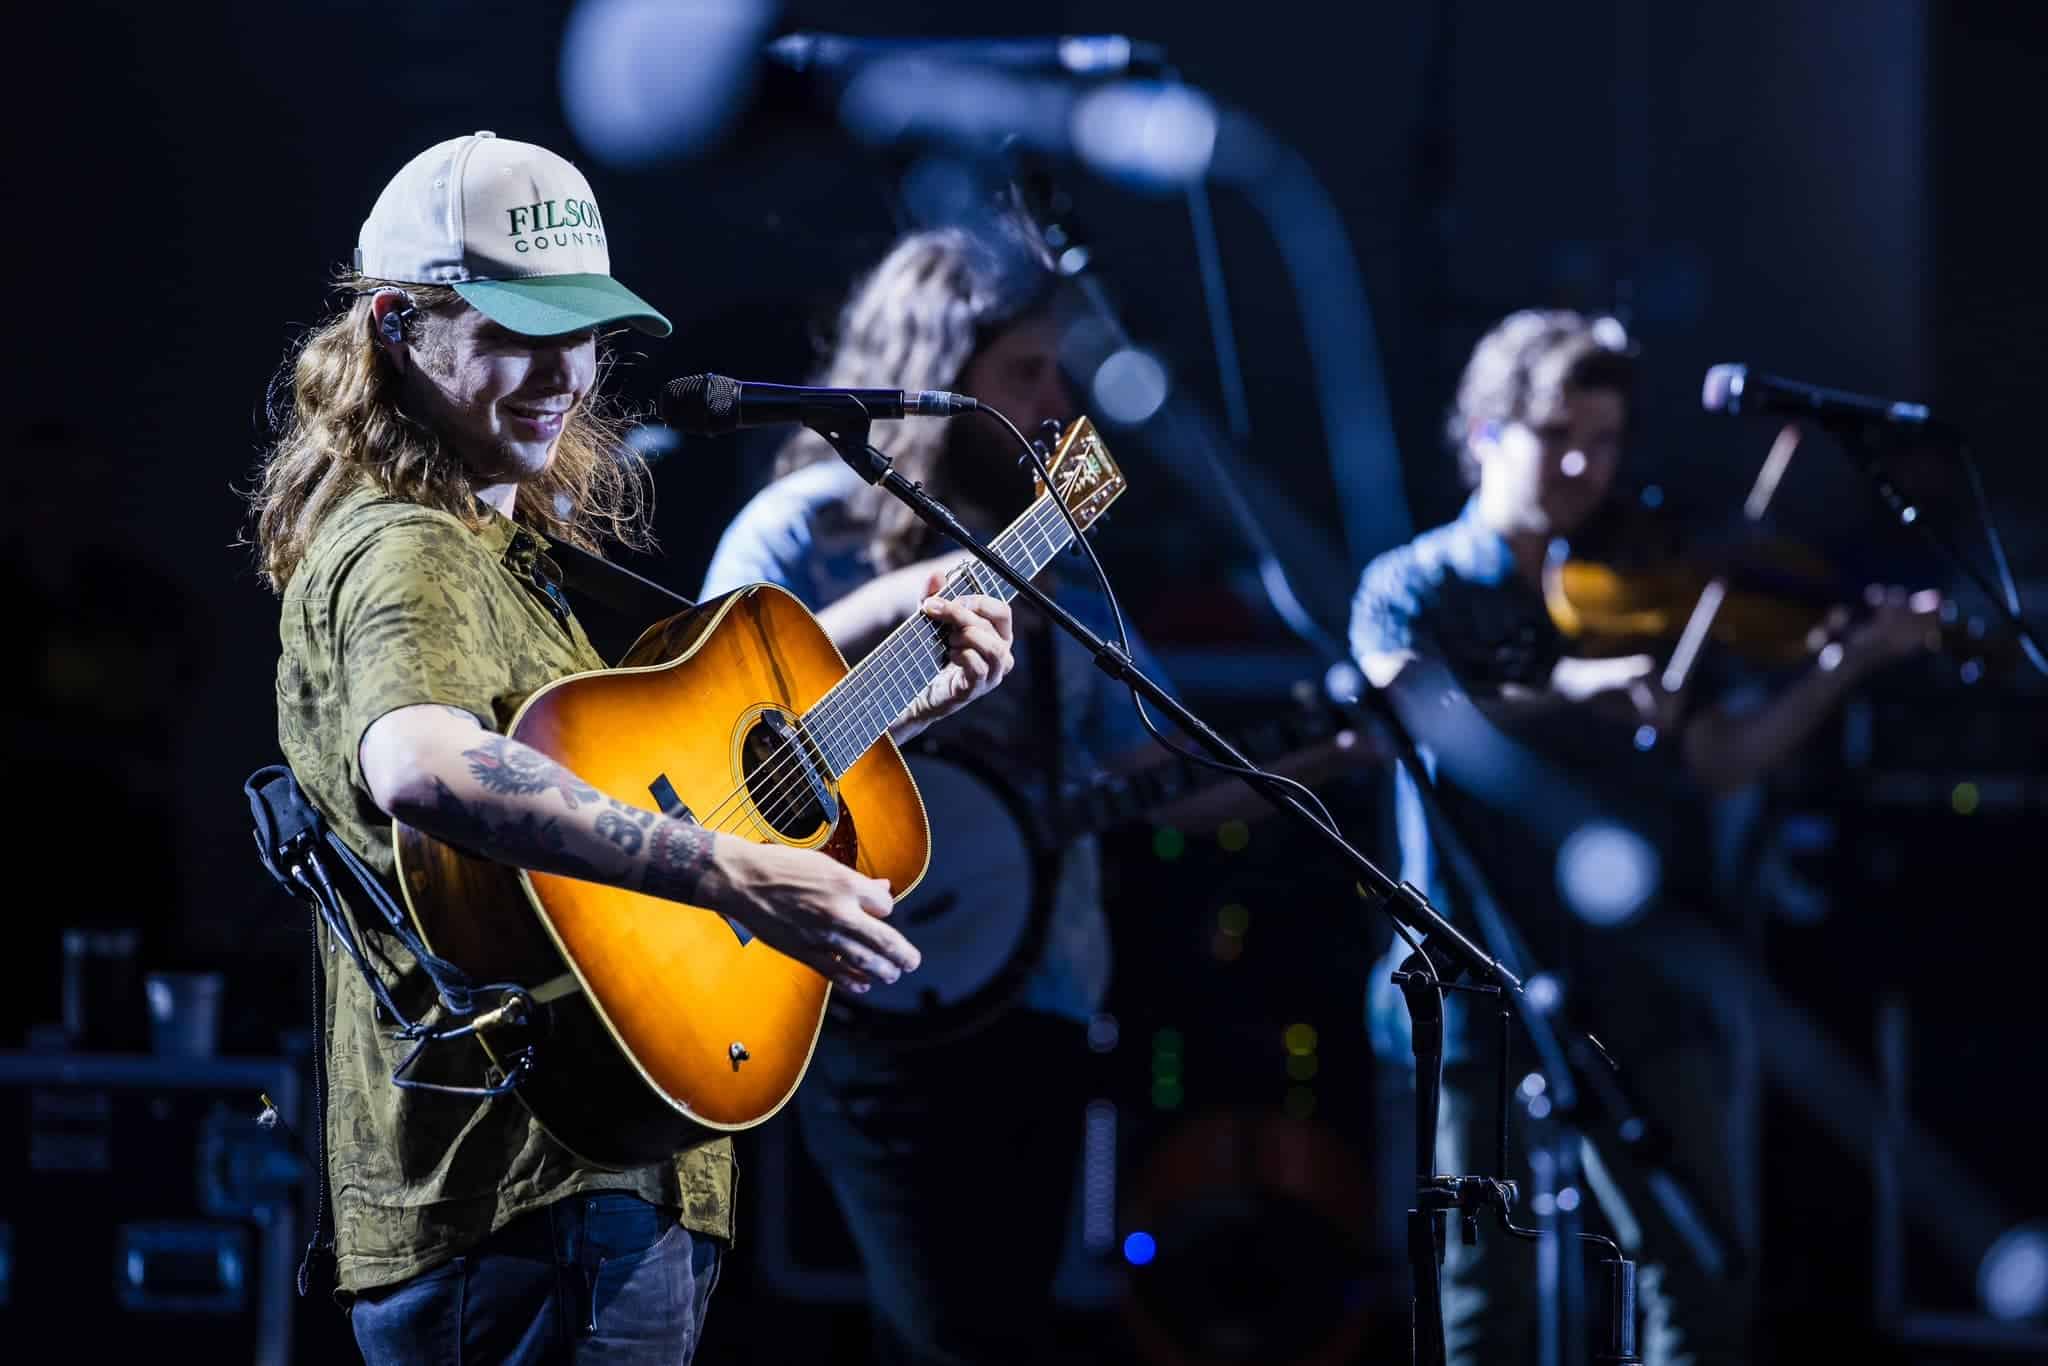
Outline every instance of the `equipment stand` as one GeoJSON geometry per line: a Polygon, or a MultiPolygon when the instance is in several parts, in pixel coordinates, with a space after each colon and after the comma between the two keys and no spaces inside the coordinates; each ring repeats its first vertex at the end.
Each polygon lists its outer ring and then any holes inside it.
{"type": "MultiPolygon", "coordinates": [[[[1444,990],[1484,991],[1502,1000],[1504,1039],[1506,1001],[1517,1001],[1552,1080],[1552,1102],[1572,1095],[1562,1052],[1540,1011],[1531,1009],[1519,979],[1437,913],[1420,891],[1389,876],[1271,777],[1255,769],[1231,744],[1136,667],[1122,648],[1090,631],[987,545],[868,442],[868,416],[858,403],[808,422],[867,483],[878,483],[925,521],[968,551],[1093,654],[1099,670],[1138,693],[1224,764],[1230,764],[1275,807],[1314,832],[1360,878],[1360,890],[1396,921],[1415,949],[1397,977],[1415,1018],[1415,1170],[1418,1206],[1409,1213],[1409,1260],[1415,1281],[1413,1357],[1418,1366],[1444,1365],[1444,1310],[1441,1303],[1445,1213],[1457,1208],[1463,1237],[1476,1237],[1478,1211],[1490,1207],[1508,1232],[1525,1239],[1545,1239],[1533,1229],[1515,1229],[1506,1216],[1514,1189],[1501,1179],[1435,1175],[1436,1125],[1444,1059],[1444,990]]],[[[1633,1303],[1609,1314],[1623,1322],[1602,1362],[1634,1361],[1633,1303]]],[[[1609,1249],[1623,1271],[1614,1280],[1634,1285],[1634,1271],[1608,1239],[1577,1234],[1609,1249]]],[[[1570,1296],[1567,1336],[1584,1329],[1577,1296],[1570,1296]]],[[[1498,1150],[1505,1154],[1505,1106],[1500,1106],[1498,1150]]],[[[1564,1275],[1563,1286],[1583,1283],[1583,1276],[1564,1275]]],[[[1558,1257],[1577,1271],[1577,1257],[1558,1257]]],[[[1504,1070],[1499,1091],[1508,1090],[1504,1070]]]]}

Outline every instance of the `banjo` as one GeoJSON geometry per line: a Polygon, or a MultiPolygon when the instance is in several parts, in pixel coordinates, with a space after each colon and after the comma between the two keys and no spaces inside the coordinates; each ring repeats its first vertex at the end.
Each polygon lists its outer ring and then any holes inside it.
{"type": "MultiPolygon", "coordinates": [[[[1177,799],[1236,782],[1236,778],[1176,757],[1127,775],[1100,773],[1068,786],[1054,799],[1031,803],[997,765],[963,746],[920,738],[903,753],[924,801],[931,828],[932,858],[922,883],[897,902],[891,920],[922,952],[919,971],[861,994],[835,993],[832,1010],[841,1024],[880,1041],[933,1042],[973,1032],[1010,1007],[1037,964],[1052,915],[1061,854],[1076,838],[1129,825],[1177,799]]],[[[1334,707],[1315,705],[1316,689],[1306,681],[1295,688],[1295,706],[1261,723],[1239,741],[1239,749],[1261,764],[1323,742],[1343,749],[1349,722],[1334,707]]]]}

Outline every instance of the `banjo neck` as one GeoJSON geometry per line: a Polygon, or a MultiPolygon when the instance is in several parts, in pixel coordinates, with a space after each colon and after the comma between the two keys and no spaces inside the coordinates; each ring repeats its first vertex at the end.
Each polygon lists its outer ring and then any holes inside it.
{"type": "MultiPolygon", "coordinates": [[[[1184,798],[1242,779],[1176,756],[1129,773],[1100,772],[1086,780],[1071,784],[1046,807],[1045,818],[1049,834],[1056,843],[1138,822],[1154,811],[1184,798]]],[[[1237,746],[1254,763],[1263,765],[1336,733],[1340,726],[1326,709],[1305,709],[1300,712],[1260,722],[1237,746]]]]}

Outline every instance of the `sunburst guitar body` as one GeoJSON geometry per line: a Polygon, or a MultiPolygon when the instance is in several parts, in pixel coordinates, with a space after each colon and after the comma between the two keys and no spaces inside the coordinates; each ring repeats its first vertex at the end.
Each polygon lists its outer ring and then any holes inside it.
{"type": "MultiPolygon", "coordinates": [[[[588,1161],[619,1169],[661,1161],[710,1135],[747,1129],[771,1117],[796,1093],[823,1025],[830,983],[717,913],[588,881],[485,861],[399,821],[394,827],[400,882],[410,914],[428,948],[480,982],[521,984],[541,1006],[521,1025],[476,1034],[497,1069],[526,1058],[515,1093],[556,1140],[588,1161]]],[[[815,848],[907,895],[930,859],[930,832],[919,791],[886,728],[945,665],[945,643],[928,619],[908,620],[851,669],[808,609],[782,588],[753,584],[650,627],[617,668],[563,678],[529,697],[507,731],[615,799],[755,840],[815,848]]],[[[1056,495],[1084,530],[1124,489],[1124,480],[1085,417],[1066,431],[1050,463],[1053,482],[993,545],[1033,574],[1073,540],[1056,495]]],[[[970,564],[944,591],[1010,597],[1013,591],[987,570],[970,564]]]]}

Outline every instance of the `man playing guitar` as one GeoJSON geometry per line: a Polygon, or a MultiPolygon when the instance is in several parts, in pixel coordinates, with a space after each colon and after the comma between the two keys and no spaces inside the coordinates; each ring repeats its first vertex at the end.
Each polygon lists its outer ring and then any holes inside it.
{"type": "MultiPolygon", "coordinates": [[[[828,1029],[796,1104],[803,1137],[823,1168],[865,1266],[880,1360],[895,1363],[1046,1361],[1047,1298],[1057,1268],[1083,1136],[1084,1024],[1102,1003],[1111,967],[1096,844],[1084,835],[1048,851],[1051,912],[999,1009],[970,1028],[918,1036],[916,1013],[896,1016],[890,1028],[828,1029]]],[[[1044,250],[1028,227],[999,221],[918,232],[903,238],[853,291],[840,314],[835,344],[819,382],[835,386],[958,390],[990,405],[1027,431],[1077,413],[1058,368],[1059,319],[1044,250]]],[[[862,482],[818,437],[802,432],[782,450],[777,479],[748,503],[723,535],[701,591],[708,598],[754,580],[789,587],[855,655],[916,599],[931,575],[957,564],[903,507],[862,482]]],[[[1025,811],[1045,811],[1065,785],[1169,759],[1140,723],[1127,692],[1098,670],[1083,647],[1024,606],[1017,609],[1019,677],[997,697],[931,732],[983,774],[1000,775],[1025,811]]],[[[875,443],[980,534],[1000,525],[1032,495],[1012,438],[994,421],[968,416],[953,421],[877,423],[875,443]]],[[[1003,939],[1014,929],[990,903],[1015,893],[1018,839],[945,840],[959,805],[929,767],[919,775],[934,829],[934,879],[951,869],[965,894],[943,933],[1003,939]]],[[[1110,609],[1085,567],[1063,557],[1040,584],[1094,632],[1115,638],[1110,609]]],[[[1186,800],[1212,823],[1240,812],[1213,791],[1186,800]]],[[[1131,633],[1131,652],[1146,674],[1165,681],[1144,642],[1131,633]]],[[[932,914],[924,886],[905,901],[906,915],[932,914]]],[[[1263,805],[1244,787],[1238,804],[1248,816],[1263,805]]],[[[1002,956],[1009,943],[963,945],[1002,956]]]]}
{"type": "MultiPolygon", "coordinates": [[[[646,469],[628,452],[599,395],[598,332],[617,323],[666,336],[668,320],[610,277],[608,228],[580,171],[549,150],[482,132],[431,146],[397,172],[363,225],[344,310],[310,331],[289,363],[290,407],[252,499],[263,579],[282,599],[278,700],[280,744],[301,785],[337,833],[387,880],[393,872],[392,819],[496,861],[712,909],[853,993],[917,968],[919,951],[889,923],[889,887],[813,850],[755,843],[621,801],[501,732],[526,696],[560,678],[605,667],[568,605],[544,537],[595,551],[605,536],[644,546],[646,469]]],[[[509,1095],[484,1100],[393,1087],[393,1067],[406,1048],[361,975],[327,973],[328,1162],[335,1214],[338,1289],[367,1360],[689,1360],[732,1221],[730,1140],[716,1137],[655,1166],[612,1172],[568,1152],[509,1095]]],[[[899,616],[922,612],[948,628],[950,661],[889,730],[899,742],[994,687],[1010,669],[1009,609],[985,596],[946,599],[904,592],[899,616]]],[[[375,970],[403,1009],[422,1011],[434,998],[417,962],[366,925],[375,970]]]]}

